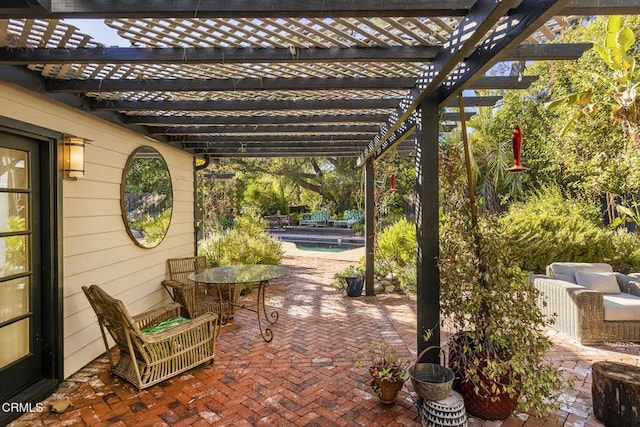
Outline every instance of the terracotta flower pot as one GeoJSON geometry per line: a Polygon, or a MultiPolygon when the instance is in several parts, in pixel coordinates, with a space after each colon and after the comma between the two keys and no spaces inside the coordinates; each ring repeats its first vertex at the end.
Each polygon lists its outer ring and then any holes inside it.
{"type": "Polygon", "coordinates": [[[393,404],[395,401],[400,390],[402,389],[404,382],[389,381],[374,377],[372,380],[371,384],[374,389],[375,393],[378,397],[381,403],[386,404],[393,404]]]}
{"type": "Polygon", "coordinates": [[[395,401],[399,392],[402,388],[405,380],[393,381],[382,379],[374,375],[374,369],[370,367],[370,372],[372,375],[371,385],[375,393],[378,397],[381,403],[386,404],[393,404],[395,401]]]}
{"type": "MultiPolygon", "coordinates": [[[[487,420],[502,420],[507,418],[517,407],[517,396],[512,397],[505,393],[491,393],[491,381],[483,375],[477,374],[476,382],[466,381],[461,380],[465,377],[465,372],[471,361],[462,356],[459,349],[467,338],[467,344],[473,345],[464,334],[455,334],[452,338],[450,346],[449,361],[449,365],[456,375],[453,384],[453,389],[462,395],[465,403],[466,411],[473,416],[487,420]],[[475,388],[476,384],[480,384],[484,385],[477,394],[475,388]]],[[[480,361],[476,368],[480,369],[486,365],[486,359],[482,358],[487,355],[481,352],[473,353],[480,361]]],[[[505,384],[505,378],[500,382],[505,384]]]]}

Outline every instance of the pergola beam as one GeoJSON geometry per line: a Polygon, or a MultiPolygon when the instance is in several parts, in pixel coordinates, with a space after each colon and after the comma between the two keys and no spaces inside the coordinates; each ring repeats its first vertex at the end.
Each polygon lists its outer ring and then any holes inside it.
{"type": "Polygon", "coordinates": [[[399,99],[388,98],[384,99],[332,100],[272,100],[210,101],[93,101],[90,107],[94,110],[119,111],[230,111],[255,110],[307,110],[354,109],[362,110],[392,108],[397,105],[399,99]]]}
{"type": "Polygon", "coordinates": [[[460,16],[465,14],[476,0],[349,0],[306,0],[302,1],[280,0],[248,0],[231,2],[227,0],[109,0],[37,0],[41,3],[50,3],[50,7],[32,8],[28,7],[8,9],[0,8],[0,17],[81,18],[193,18],[234,17],[238,18],[265,17],[325,17],[329,16],[358,17],[412,16],[421,17],[460,16]],[[12,15],[6,15],[10,10],[12,15]]]}
{"type": "Polygon", "coordinates": [[[287,48],[242,48],[224,47],[170,48],[103,47],[95,48],[0,48],[0,64],[17,65],[25,65],[43,63],[52,64],[215,64],[278,63],[284,63],[385,62],[428,62],[440,52],[441,48],[436,46],[411,46],[365,47],[354,46],[347,48],[336,47],[324,48],[307,48],[291,50],[287,48]]]}
{"type": "MultiPolygon", "coordinates": [[[[91,101],[91,110],[116,111],[220,111],[275,110],[329,110],[333,109],[340,110],[347,110],[352,109],[359,110],[392,108],[398,104],[398,99],[388,98],[384,99],[330,100],[262,100],[224,101],[103,101],[91,101]]],[[[501,97],[497,96],[470,96],[465,98],[465,105],[470,107],[494,105],[501,97]]],[[[453,101],[449,107],[456,107],[453,101]]]]}
{"type": "Polygon", "coordinates": [[[517,0],[501,1],[478,1],[467,15],[463,18],[450,37],[450,46],[433,59],[428,68],[421,76],[414,87],[397,107],[395,112],[391,115],[389,121],[374,138],[368,148],[358,159],[358,164],[362,165],[369,158],[390,138],[399,130],[402,134],[409,128],[415,126],[415,118],[414,113],[423,100],[433,93],[446,78],[449,73],[463,60],[496,24],[517,2],[517,0]],[[413,123],[404,123],[413,117],[413,123]]]}
{"type": "MultiPolygon", "coordinates": [[[[175,126],[246,125],[273,125],[263,127],[268,130],[274,125],[319,124],[335,124],[342,129],[355,124],[363,124],[370,123],[378,125],[388,118],[388,114],[339,114],[335,115],[306,115],[274,116],[270,115],[238,116],[159,116],[134,115],[124,116],[125,123],[130,124],[153,126],[175,126]]],[[[445,112],[441,118],[446,121],[456,121],[460,119],[459,112],[445,112]]],[[[466,111],[466,120],[474,115],[475,111],[466,111]]]]}
{"type": "MultiPolygon", "coordinates": [[[[410,89],[414,84],[417,78],[409,77],[394,78],[273,78],[257,79],[253,78],[241,79],[106,79],[71,80],[47,79],[45,85],[47,91],[54,93],[66,92],[77,93],[133,92],[140,91],[194,92],[207,91],[262,91],[285,90],[320,90],[365,89],[373,90],[384,89],[410,89]]],[[[520,79],[514,76],[483,76],[471,85],[469,89],[514,89],[527,87],[538,78],[534,76],[524,76],[520,79]]]]}
{"type": "Polygon", "coordinates": [[[440,105],[450,102],[462,90],[466,83],[478,76],[482,75],[491,65],[506,55],[509,50],[517,46],[534,31],[539,28],[552,16],[556,15],[569,0],[524,0],[507,16],[507,22],[497,29],[470,55],[456,72],[447,78],[443,85],[438,89],[440,105]]]}
{"type": "MultiPolygon", "coordinates": [[[[415,126],[415,112],[420,102],[437,89],[441,106],[454,102],[453,97],[496,62],[506,57],[509,51],[517,46],[548,19],[558,14],[569,0],[524,0],[510,5],[520,4],[508,14],[506,23],[497,28],[477,48],[466,43],[459,50],[449,49],[443,53],[443,58],[437,57],[430,64],[431,72],[425,72],[417,82],[416,86],[402,102],[387,124],[383,125],[382,129],[359,158],[358,164],[362,165],[367,158],[374,156],[379,157],[394,144],[397,139],[406,133],[407,129],[415,126]],[[459,55],[465,53],[464,62],[459,55]],[[474,48],[470,53],[468,48],[474,48]],[[454,67],[458,67],[453,74],[454,67]]],[[[479,17],[483,24],[496,23],[493,19],[501,19],[493,13],[483,18],[481,13],[474,14],[473,9],[465,19],[471,26],[479,17]]],[[[479,41],[475,36],[479,31],[484,37],[490,28],[477,29],[467,40],[473,39],[479,41]]],[[[450,40],[464,39],[464,34],[453,33],[450,40]]],[[[464,29],[464,22],[457,27],[464,29]]]]}
{"type": "Polygon", "coordinates": [[[220,152],[212,151],[194,152],[194,154],[199,155],[207,154],[211,158],[294,158],[294,157],[298,158],[303,157],[303,158],[314,157],[356,157],[360,152],[347,152],[338,150],[336,151],[301,152],[276,153],[268,152],[243,152],[239,151],[235,152],[220,152]]]}
{"type": "Polygon", "coordinates": [[[295,142],[314,141],[328,143],[340,141],[343,142],[361,142],[370,140],[370,135],[318,135],[314,134],[294,135],[283,135],[276,134],[272,135],[242,136],[237,135],[221,136],[188,135],[180,136],[170,136],[168,140],[179,143],[202,142],[212,143],[225,142],[239,142],[244,143],[250,141],[269,142],[275,144],[282,142],[295,142]]]}
{"type": "MultiPolygon", "coordinates": [[[[116,47],[76,48],[16,48],[6,47],[0,48],[0,64],[13,65],[48,64],[233,64],[270,63],[325,63],[348,62],[362,63],[373,62],[428,62],[441,54],[442,48],[437,46],[413,46],[363,47],[356,46],[345,48],[338,47],[322,48],[300,48],[293,50],[286,48],[191,47],[185,48],[166,47],[160,48],[116,47]]],[[[506,60],[540,60],[573,59],[580,57],[585,50],[591,47],[590,43],[578,44],[523,44],[504,56],[506,60]]]]}
{"type": "Polygon", "coordinates": [[[125,116],[125,122],[130,124],[149,125],[163,125],[167,126],[172,125],[187,125],[191,126],[198,125],[270,125],[324,123],[380,123],[387,119],[388,114],[339,114],[335,115],[308,115],[286,116],[261,115],[247,116],[149,116],[135,115],[125,116]]]}
{"type": "Polygon", "coordinates": [[[322,141],[290,142],[286,141],[278,142],[268,141],[269,146],[266,146],[265,142],[259,141],[235,142],[221,141],[208,143],[202,142],[190,144],[186,144],[184,148],[195,149],[200,149],[204,148],[215,149],[238,150],[247,149],[273,149],[277,151],[303,149],[315,149],[320,150],[323,148],[338,149],[361,149],[366,145],[366,141],[322,141]]]}
{"type": "Polygon", "coordinates": [[[483,76],[474,81],[469,87],[469,89],[479,89],[484,90],[497,89],[495,90],[504,89],[526,89],[534,82],[538,80],[538,76],[483,76]]]}
{"type": "Polygon", "coordinates": [[[517,48],[504,54],[504,61],[553,60],[572,60],[580,58],[586,50],[590,49],[594,45],[591,43],[563,43],[541,44],[528,43],[519,45],[517,48]]]}
{"type": "Polygon", "coordinates": [[[46,89],[51,92],[97,92],[162,91],[174,92],[197,91],[261,91],[284,90],[328,90],[351,89],[406,89],[412,87],[416,78],[407,77],[403,78],[270,78],[258,79],[254,78],[240,79],[150,79],[144,80],[122,79],[61,80],[47,80],[46,89]]]}
{"type": "MultiPolygon", "coordinates": [[[[463,97],[465,103],[465,107],[476,107],[491,106],[495,105],[498,101],[502,99],[502,96],[494,95],[496,96],[469,96],[463,97]]],[[[459,107],[455,101],[451,101],[445,106],[449,108],[454,108],[459,107]]]]}
{"type": "Polygon", "coordinates": [[[344,134],[345,132],[354,133],[375,133],[379,129],[379,125],[344,125],[340,126],[325,125],[321,126],[317,125],[295,126],[296,125],[280,126],[262,126],[258,125],[248,126],[189,126],[167,127],[151,127],[149,131],[151,135],[161,134],[166,135],[211,134],[226,134],[249,133],[257,134],[262,133],[337,133],[344,134]]]}
{"type": "Polygon", "coordinates": [[[324,150],[334,152],[340,151],[343,152],[348,152],[352,154],[358,154],[362,147],[354,146],[335,146],[323,147],[319,146],[313,147],[298,147],[294,148],[288,147],[266,147],[249,146],[238,148],[228,147],[207,147],[210,152],[225,153],[243,152],[246,153],[250,152],[263,153],[271,152],[272,153],[281,153],[285,154],[293,152],[306,153],[322,153],[324,150]]]}

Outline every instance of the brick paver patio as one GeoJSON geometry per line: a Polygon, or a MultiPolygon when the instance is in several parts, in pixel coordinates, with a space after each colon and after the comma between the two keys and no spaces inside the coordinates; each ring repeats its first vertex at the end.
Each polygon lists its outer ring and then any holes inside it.
{"type": "MultiPolygon", "coordinates": [[[[365,354],[373,341],[384,341],[396,347],[401,354],[415,358],[416,338],[415,298],[398,295],[353,298],[343,297],[329,286],[334,273],[345,267],[349,262],[311,257],[287,256],[282,263],[291,269],[291,275],[273,282],[267,291],[268,302],[279,310],[280,319],[273,328],[274,338],[270,344],[260,338],[254,313],[239,310],[233,321],[223,327],[217,343],[215,363],[201,367],[142,391],[108,373],[106,358],[100,357],[64,382],[56,393],[46,400],[44,413],[27,413],[10,426],[98,425],[103,426],[201,426],[205,425],[256,426],[413,426],[420,425],[420,415],[414,403],[411,382],[406,383],[395,405],[382,405],[370,392],[368,372],[354,363],[365,354]],[[63,415],[49,412],[50,404],[69,398],[73,405],[63,415]]],[[[563,409],[550,419],[538,419],[517,413],[503,423],[469,419],[469,426],[601,426],[591,411],[591,363],[598,360],[616,360],[639,365],[640,347],[635,345],[584,347],[565,336],[549,330],[556,345],[551,356],[555,363],[576,377],[574,389],[565,391],[563,409]]]]}

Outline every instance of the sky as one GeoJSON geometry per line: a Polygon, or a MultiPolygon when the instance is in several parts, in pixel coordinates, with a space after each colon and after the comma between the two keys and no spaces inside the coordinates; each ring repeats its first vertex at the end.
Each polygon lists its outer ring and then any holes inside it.
{"type": "Polygon", "coordinates": [[[115,30],[107,26],[102,19],[66,19],[63,21],[78,28],[83,33],[92,36],[96,42],[101,43],[109,47],[114,46],[125,47],[129,47],[131,43],[119,36],[115,30]]]}

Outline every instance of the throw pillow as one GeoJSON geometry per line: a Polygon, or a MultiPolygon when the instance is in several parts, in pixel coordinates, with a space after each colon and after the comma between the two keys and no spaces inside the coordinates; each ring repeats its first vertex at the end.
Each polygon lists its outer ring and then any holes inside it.
{"type": "Polygon", "coordinates": [[[601,292],[607,294],[618,294],[621,292],[614,273],[578,271],[575,274],[577,284],[589,289],[601,292]]]}

